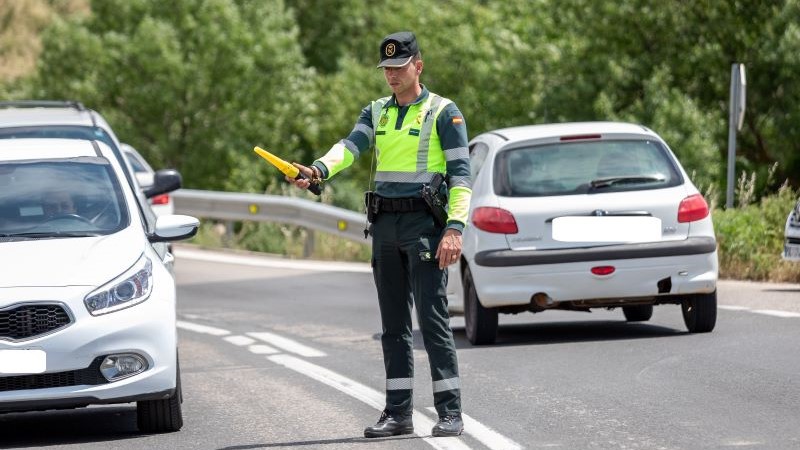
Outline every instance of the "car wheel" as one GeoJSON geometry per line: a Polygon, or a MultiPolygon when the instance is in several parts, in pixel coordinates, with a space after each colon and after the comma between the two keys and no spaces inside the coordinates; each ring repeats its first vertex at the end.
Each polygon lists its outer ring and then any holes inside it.
{"type": "Polygon", "coordinates": [[[623,313],[625,317],[628,322],[637,322],[648,321],[652,317],[653,311],[653,305],[635,305],[633,306],[627,306],[623,307],[623,313]]]}
{"type": "Polygon", "coordinates": [[[137,425],[139,430],[143,432],[174,432],[180,430],[183,424],[182,411],[182,392],[180,376],[180,368],[178,363],[176,370],[176,387],[174,395],[167,399],[141,401],[137,402],[137,425]]]}
{"type": "Polygon", "coordinates": [[[682,311],[685,324],[689,332],[695,333],[711,332],[715,327],[717,312],[717,296],[716,291],[709,294],[695,294],[686,296],[682,302],[682,311]]]}
{"type": "Polygon", "coordinates": [[[464,278],[464,293],[466,332],[468,340],[474,345],[491,344],[495,342],[497,333],[498,323],[498,311],[483,307],[480,302],[472,279],[470,270],[466,268],[464,278]]]}

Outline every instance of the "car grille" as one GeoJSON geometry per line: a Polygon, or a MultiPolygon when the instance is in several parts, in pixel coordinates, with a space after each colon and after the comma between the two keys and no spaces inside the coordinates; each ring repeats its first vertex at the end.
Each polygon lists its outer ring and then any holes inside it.
{"type": "Polygon", "coordinates": [[[68,325],[71,321],[70,317],[62,306],[55,304],[25,304],[0,310],[0,339],[22,340],[31,338],[54,331],[68,325]]]}
{"type": "Polygon", "coordinates": [[[90,366],[86,368],[72,371],[28,375],[0,376],[0,392],[17,390],[38,389],[83,385],[94,385],[105,384],[109,382],[101,375],[100,366],[105,356],[101,356],[93,360],[90,366]]]}

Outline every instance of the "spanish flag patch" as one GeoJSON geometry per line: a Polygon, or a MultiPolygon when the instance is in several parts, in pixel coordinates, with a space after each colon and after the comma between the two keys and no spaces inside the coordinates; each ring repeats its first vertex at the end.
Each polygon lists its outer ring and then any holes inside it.
{"type": "Polygon", "coordinates": [[[452,124],[455,125],[459,125],[463,123],[463,118],[459,116],[457,116],[452,118],[452,124]]]}

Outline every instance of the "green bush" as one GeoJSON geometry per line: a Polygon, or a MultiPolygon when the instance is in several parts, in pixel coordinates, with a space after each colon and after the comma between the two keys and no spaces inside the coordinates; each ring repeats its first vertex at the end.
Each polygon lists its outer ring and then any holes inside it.
{"type": "Polygon", "coordinates": [[[759,202],[728,210],[715,209],[712,213],[719,251],[720,277],[747,280],[782,282],[800,282],[800,264],[781,260],[784,237],[784,228],[787,215],[797,200],[798,192],[784,185],[777,193],[762,197],[759,202]]]}

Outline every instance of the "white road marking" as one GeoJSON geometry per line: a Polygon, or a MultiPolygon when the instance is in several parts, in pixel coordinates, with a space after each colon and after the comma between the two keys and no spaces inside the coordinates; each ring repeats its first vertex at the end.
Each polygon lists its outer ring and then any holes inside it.
{"type": "Polygon", "coordinates": [[[250,332],[248,335],[289,352],[297,354],[301,356],[310,357],[322,357],[327,355],[323,352],[312,348],[299,343],[293,340],[268,332],[250,332]]]}
{"type": "MultiPolygon", "coordinates": [[[[380,411],[383,410],[385,398],[383,394],[371,388],[321,366],[306,361],[290,355],[283,354],[266,357],[271,361],[302,374],[338,390],[380,411]]],[[[440,450],[466,450],[471,449],[458,438],[434,438],[429,435],[423,435],[418,432],[422,430],[429,430],[434,426],[434,422],[415,409],[413,416],[415,431],[424,441],[433,447],[440,450]]]]}
{"type": "Polygon", "coordinates": [[[257,267],[275,268],[330,272],[342,272],[371,273],[372,270],[369,264],[360,263],[333,262],[292,260],[277,258],[271,258],[263,256],[236,255],[217,252],[209,252],[182,247],[176,248],[175,254],[178,259],[182,258],[223,263],[245,265],[257,267]]]}
{"type": "MultiPolygon", "coordinates": [[[[519,450],[523,448],[521,445],[509,439],[487,426],[480,423],[462,412],[462,418],[464,422],[464,432],[469,434],[492,450],[519,450]]],[[[427,409],[435,414],[437,413],[434,407],[428,407],[427,409]]]]}
{"type": "Polygon", "coordinates": [[[253,339],[245,336],[238,335],[230,336],[223,338],[226,341],[238,346],[250,345],[257,341],[253,339]]]}
{"type": "Polygon", "coordinates": [[[257,345],[252,345],[248,347],[249,351],[255,354],[276,354],[281,351],[267,345],[259,344],[255,344],[257,345]]]}
{"type": "Polygon", "coordinates": [[[213,327],[189,322],[183,321],[178,320],[176,323],[177,327],[187,330],[205,334],[208,334],[216,336],[222,336],[232,334],[227,330],[213,327]]]}
{"type": "MultiPolygon", "coordinates": [[[[328,369],[289,355],[281,354],[279,350],[268,345],[258,344],[249,345],[256,340],[240,335],[224,336],[231,333],[227,330],[178,320],[178,327],[191,331],[220,336],[227,342],[240,346],[248,345],[248,350],[255,354],[266,354],[268,360],[300,373],[334,388],[382,412],[384,405],[384,394],[328,369]]],[[[471,435],[492,450],[501,449],[519,450],[523,447],[463,413],[462,414],[465,424],[465,432],[471,435]]],[[[415,409],[413,418],[416,434],[433,447],[440,450],[470,450],[467,445],[457,437],[435,438],[427,434],[420,434],[419,430],[430,430],[435,425],[434,421],[415,409]]],[[[279,335],[267,332],[249,332],[248,335],[271,344],[284,350],[308,357],[326,356],[325,353],[279,335]]],[[[428,410],[435,412],[435,407],[428,410]]]]}
{"type": "Polygon", "coordinates": [[[791,312],[776,310],[752,310],[753,313],[768,315],[777,317],[788,318],[800,318],[800,313],[795,312],[791,312]]]}
{"type": "Polygon", "coordinates": [[[751,308],[745,306],[725,305],[718,305],[719,309],[735,311],[749,311],[750,309],[751,308]]]}
{"type": "Polygon", "coordinates": [[[203,319],[203,316],[202,316],[195,314],[181,314],[181,316],[187,319],[195,320],[196,319],[203,319]]]}

